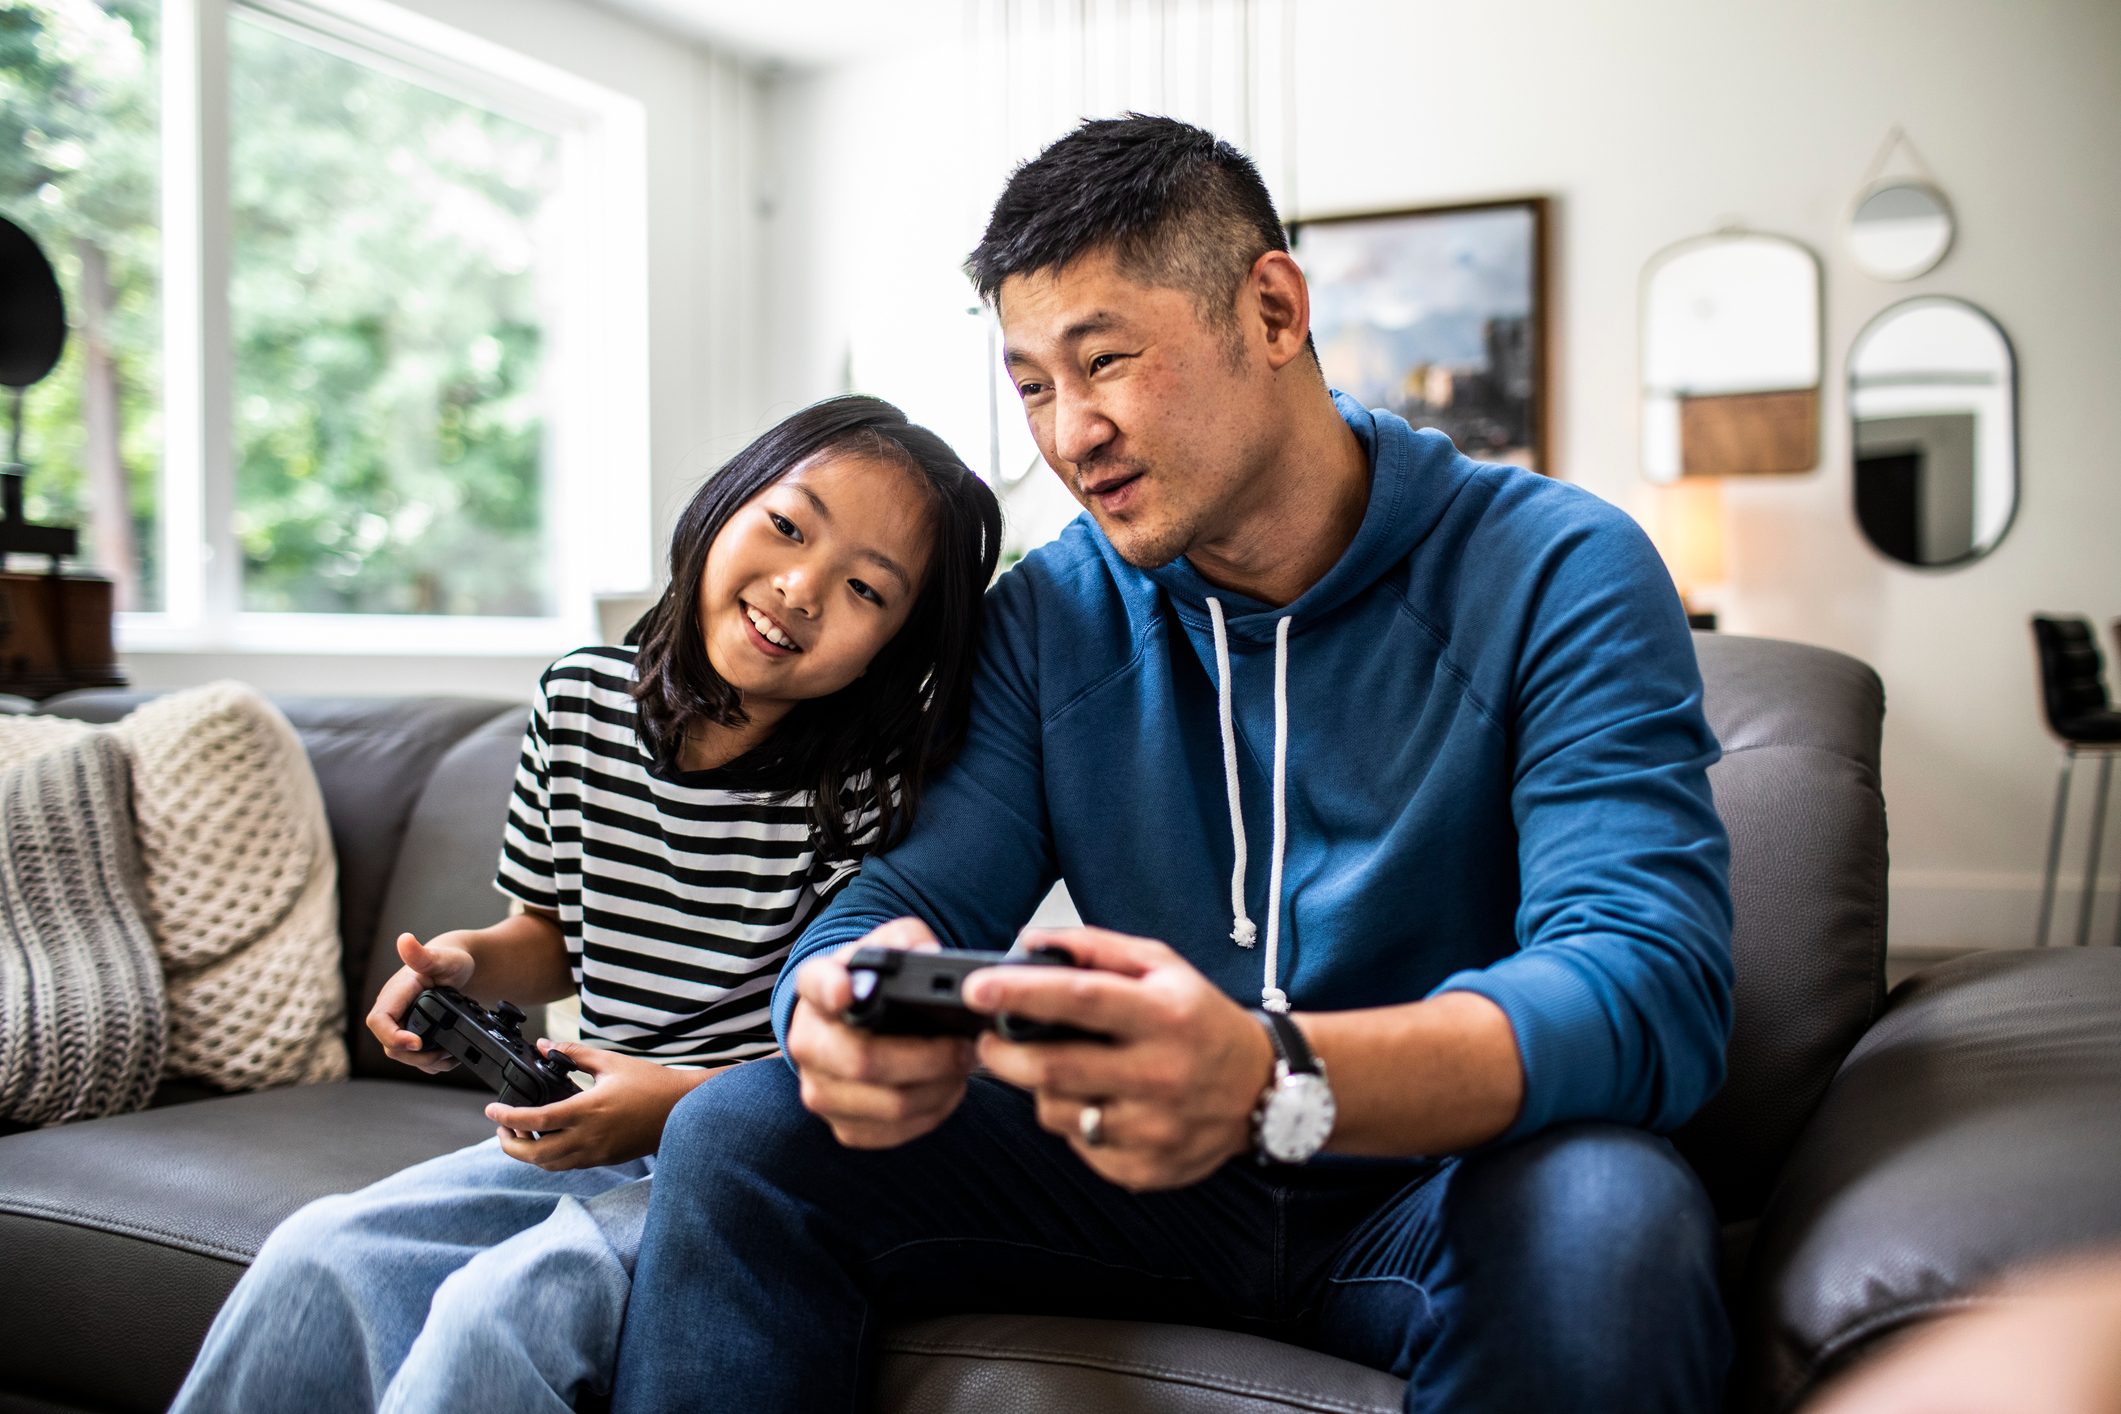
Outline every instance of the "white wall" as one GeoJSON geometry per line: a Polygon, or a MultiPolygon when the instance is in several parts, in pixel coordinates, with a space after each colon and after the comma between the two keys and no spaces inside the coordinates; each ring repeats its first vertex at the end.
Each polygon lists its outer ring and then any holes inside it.
{"type": "MultiPolygon", "coordinates": [[[[1825,434],[1819,471],[1728,487],[1732,537],[1727,629],[1825,644],[1870,662],[1888,689],[1885,786],[1893,826],[1894,943],[1996,945],[2030,941],[2056,758],[2039,720],[2027,616],[2038,609],[2121,615],[2121,278],[2121,185],[2121,8],[2106,0],[2004,5],[1987,0],[1633,0],[1616,6],[1533,0],[1462,4],[1305,0],[1295,15],[1294,131],[1270,123],[1260,141],[1294,143],[1262,166],[1294,218],[1528,193],[1554,196],[1555,469],[1647,519],[1650,489],[1638,473],[1637,274],[1661,246],[1733,222],[1793,236],[1817,250],[1825,264],[1825,434]],[[1844,357],[1862,324],[1891,302],[1921,292],[1958,294],[1992,313],[2018,352],[2023,491],[2016,524],[1992,556],[1956,572],[1921,572],[1883,559],[1861,538],[1851,514],[1844,357]],[[1936,272],[1903,286],[1867,278],[1845,256],[1846,218],[1882,138],[1903,124],[1957,209],[1959,239],[1936,272]]],[[[911,289],[946,314],[955,271],[1001,178],[991,81],[951,44],[775,82],[767,117],[774,212],[763,275],[769,284],[764,393],[781,407],[842,385],[855,309],[893,309],[911,289]]],[[[1116,93],[1104,74],[1097,111],[1156,102],[1149,80],[1116,93]]],[[[2089,774],[2081,772],[2073,849],[2081,851],[2089,774]]],[[[1053,62],[1078,63],[1064,41],[1053,62]]]]}
{"type": "MultiPolygon", "coordinates": [[[[760,82],[754,70],[625,17],[568,0],[396,0],[407,8],[638,99],[645,108],[649,191],[648,252],[651,485],[656,563],[662,565],[670,527],[694,485],[756,431],[757,362],[751,353],[759,337],[758,228],[755,192],[760,82]]],[[[448,654],[416,656],[130,652],[122,657],[136,685],[159,690],[234,676],[276,693],[451,692],[526,698],[550,656],[448,654]]]]}

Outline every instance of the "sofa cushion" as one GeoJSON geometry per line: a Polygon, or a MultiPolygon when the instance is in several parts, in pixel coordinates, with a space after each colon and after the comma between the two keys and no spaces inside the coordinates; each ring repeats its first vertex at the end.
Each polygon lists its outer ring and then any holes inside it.
{"type": "Polygon", "coordinates": [[[1742,1363],[1734,1383],[1749,1410],[1779,1410],[1887,1333],[1961,1305],[2005,1273],[2072,1253],[2120,1248],[2121,1244],[2121,950],[2061,949],[1980,953],[1929,968],[1896,987],[1885,1015],[1852,1052],[1788,1164],[1760,1225],[1736,1320],[1742,1363]]]}
{"type": "Polygon", "coordinates": [[[285,718],[251,688],[223,681],[159,698],[130,713],[115,729],[134,756],[134,809],[147,878],[148,911],[168,978],[171,1025],[169,1071],[229,1090],[343,1078],[347,1067],[336,899],[336,863],[319,789],[301,743],[285,718]]]}
{"type": "Polygon", "coordinates": [[[1758,1216],[1775,1175],[1841,1063],[1883,1004],[1886,931],[1886,824],[1878,768],[1884,692],[1874,672],[1856,659],[1807,645],[1697,633],[1706,714],[1725,754],[1709,774],[1716,803],[1730,836],[1736,982],[1726,1084],[1674,1140],[1702,1178],[1726,1223],[1758,1216]]]}
{"type": "Polygon", "coordinates": [[[0,1287],[0,1387],[86,1408],[161,1409],[173,1395],[221,1302],[272,1227],[312,1198],[356,1189],[417,1162],[492,1135],[479,1098],[457,1090],[359,1080],[243,1094],[0,1138],[0,1252],[7,1253],[7,1279],[0,1287]]]}
{"type": "Polygon", "coordinates": [[[1174,1414],[1263,1414],[1267,1411],[1314,1411],[1318,1414],[1397,1414],[1404,1406],[1404,1380],[1344,1360],[1264,1338],[1197,1327],[1076,1318],[976,1315],[925,1320],[889,1330],[884,1337],[874,1407],[882,1414],[943,1414],[947,1411],[1009,1410],[1014,1414],[1075,1414],[1079,1411],[1152,1410],[1174,1414]]]}

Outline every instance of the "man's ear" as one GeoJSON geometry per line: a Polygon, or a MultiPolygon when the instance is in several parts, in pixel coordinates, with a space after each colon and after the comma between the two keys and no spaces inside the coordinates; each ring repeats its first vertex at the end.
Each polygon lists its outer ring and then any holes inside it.
{"type": "Polygon", "coordinates": [[[1262,254],[1255,262],[1246,280],[1256,300],[1257,316],[1265,336],[1269,367],[1276,371],[1305,353],[1309,332],[1309,302],[1307,282],[1299,266],[1287,251],[1271,250],[1262,254]]]}

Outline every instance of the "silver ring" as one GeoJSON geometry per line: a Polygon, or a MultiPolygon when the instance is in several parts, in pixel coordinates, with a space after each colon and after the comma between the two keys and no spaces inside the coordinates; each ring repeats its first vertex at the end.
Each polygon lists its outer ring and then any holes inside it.
{"type": "Polygon", "coordinates": [[[1105,1142],[1103,1105],[1097,1104],[1088,1104],[1080,1111],[1078,1119],[1078,1132],[1083,1144],[1088,1147],[1101,1147],[1105,1142]]]}

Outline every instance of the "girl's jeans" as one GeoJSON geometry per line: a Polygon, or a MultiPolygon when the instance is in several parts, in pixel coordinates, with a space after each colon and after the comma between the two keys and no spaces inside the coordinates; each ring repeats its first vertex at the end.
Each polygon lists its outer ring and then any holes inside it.
{"type": "Polygon", "coordinates": [[[607,1391],[648,1199],[652,1160],[554,1174],[508,1157],[492,1139],[406,1170],[358,1192],[321,1199],[298,1211],[274,1231],[218,1316],[173,1408],[177,1411],[387,1411],[567,1410],[584,1391],[607,1391]]]}

